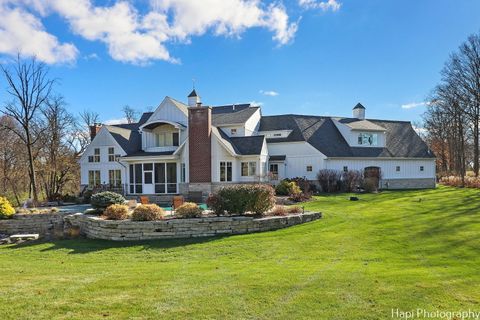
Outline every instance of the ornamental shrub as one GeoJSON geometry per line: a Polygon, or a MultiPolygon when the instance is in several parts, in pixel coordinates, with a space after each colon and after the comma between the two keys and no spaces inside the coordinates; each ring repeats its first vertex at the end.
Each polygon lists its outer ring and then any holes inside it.
{"type": "Polygon", "coordinates": [[[162,208],[155,204],[146,204],[144,205],[140,205],[134,209],[133,214],[132,212],[131,219],[134,221],[150,221],[159,220],[163,219],[163,218],[165,214],[164,210],[162,208]]]}
{"type": "Polygon", "coordinates": [[[113,204],[106,208],[106,209],[103,213],[103,215],[106,219],[111,220],[124,220],[128,218],[129,216],[128,206],[127,205],[119,204],[113,204]]]}
{"type": "Polygon", "coordinates": [[[218,216],[224,215],[225,213],[225,206],[223,202],[224,199],[217,194],[210,194],[206,201],[207,206],[218,216]]]}
{"type": "MultiPolygon", "coordinates": [[[[241,185],[238,185],[223,187],[216,195],[214,208],[212,208],[217,214],[226,212],[230,214],[243,214],[247,212],[251,212],[257,214],[262,214],[272,209],[275,203],[275,193],[273,188],[268,185],[256,185],[245,184],[241,185]]],[[[210,202],[214,202],[212,198],[210,202]]]]}
{"type": "Polygon", "coordinates": [[[295,181],[291,181],[287,179],[284,179],[276,186],[275,191],[277,195],[289,196],[292,195],[297,194],[302,192],[300,188],[296,182],[295,181]]]}
{"type": "Polygon", "coordinates": [[[178,207],[175,211],[175,215],[181,218],[194,218],[201,217],[202,215],[203,210],[195,203],[191,202],[185,202],[184,204],[178,207]]]}
{"type": "Polygon", "coordinates": [[[268,213],[273,216],[286,216],[287,214],[288,213],[286,208],[284,207],[286,206],[276,206],[268,213]]]}
{"type": "Polygon", "coordinates": [[[107,192],[102,192],[92,195],[91,200],[91,204],[93,208],[100,209],[105,209],[109,206],[115,204],[124,204],[126,200],[123,196],[117,193],[106,191],[107,192]]]}
{"type": "Polygon", "coordinates": [[[13,217],[14,213],[15,215],[15,210],[10,203],[7,198],[3,197],[0,197],[0,219],[5,219],[13,217]]]}
{"type": "Polygon", "coordinates": [[[290,206],[292,207],[288,207],[287,210],[288,213],[302,213],[303,211],[303,209],[301,207],[297,206],[290,206]]]}

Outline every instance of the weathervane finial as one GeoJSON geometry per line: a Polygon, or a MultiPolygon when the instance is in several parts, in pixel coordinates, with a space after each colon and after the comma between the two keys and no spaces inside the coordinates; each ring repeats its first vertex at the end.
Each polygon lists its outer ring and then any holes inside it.
{"type": "Polygon", "coordinates": [[[195,78],[192,78],[192,87],[194,91],[195,88],[195,78]]]}

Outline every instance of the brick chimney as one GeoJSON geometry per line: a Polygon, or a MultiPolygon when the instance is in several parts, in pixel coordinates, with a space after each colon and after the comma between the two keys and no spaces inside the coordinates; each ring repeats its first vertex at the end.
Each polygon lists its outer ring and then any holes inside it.
{"type": "Polygon", "coordinates": [[[100,123],[95,123],[89,127],[90,129],[90,138],[92,142],[93,140],[100,130],[102,126],[102,124],[100,123]]]}
{"type": "Polygon", "coordinates": [[[196,106],[188,108],[188,122],[189,144],[189,175],[191,183],[211,183],[211,107],[206,107],[196,106]]]}

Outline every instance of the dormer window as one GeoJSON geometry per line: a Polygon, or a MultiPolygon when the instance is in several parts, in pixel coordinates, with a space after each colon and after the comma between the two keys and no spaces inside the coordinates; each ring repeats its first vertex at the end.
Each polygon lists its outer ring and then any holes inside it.
{"type": "Polygon", "coordinates": [[[155,145],[156,147],[177,146],[179,145],[179,136],[178,132],[173,132],[175,133],[169,132],[161,132],[155,134],[155,145]]]}
{"type": "Polygon", "coordinates": [[[237,133],[237,129],[235,128],[233,128],[230,130],[231,134],[232,135],[236,135],[237,133]]]}
{"type": "Polygon", "coordinates": [[[376,146],[378,143],[378,135],[375,133],[359,133],[358,138],[358,144],[361,145],[372,146],[376,146]]]}

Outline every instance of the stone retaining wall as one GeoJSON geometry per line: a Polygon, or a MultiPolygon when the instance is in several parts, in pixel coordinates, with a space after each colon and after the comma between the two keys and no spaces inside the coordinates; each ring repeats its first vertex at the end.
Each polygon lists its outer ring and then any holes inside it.
{"type": "Polygon", "coordinates": [[[187,219],[176,219],[156,221],[148,221],[142,222],[126,220],[118,221],[104,220],[98,217],[81,214],[70,215],[65,217],[65,228],[79,228],[80,233],[89,238],[119,241],[130,240],[168,239],[177,238],[204,237],[210,236],[236,234],[241,234],[274,230],[308,222],[321,218],[321,213],[314,213],[308,212],[303,214],[298,214],[282,217],[275,217],[255,218],[242,216],[234,217],[210,217],[187,219]]]}
{"type": "Polygon", "coordinates": [[[48,213],[44,214],[16,214],[10,219],[0,219],[0,234],[5,234],[9,235],[16,234],[25,234],[38,233],[41,237],[48,238],[57,238],[63,236],[64,222],[64,217],[69,213],[48,213]]]}
{"type": "Polygon", "coordinates": [[[436,188],[436,182],[435,178],[406,178],[404,179],[382,179],[380,182],[380,188],[385,190],[392,189],[417,189],[436,188]]]}

